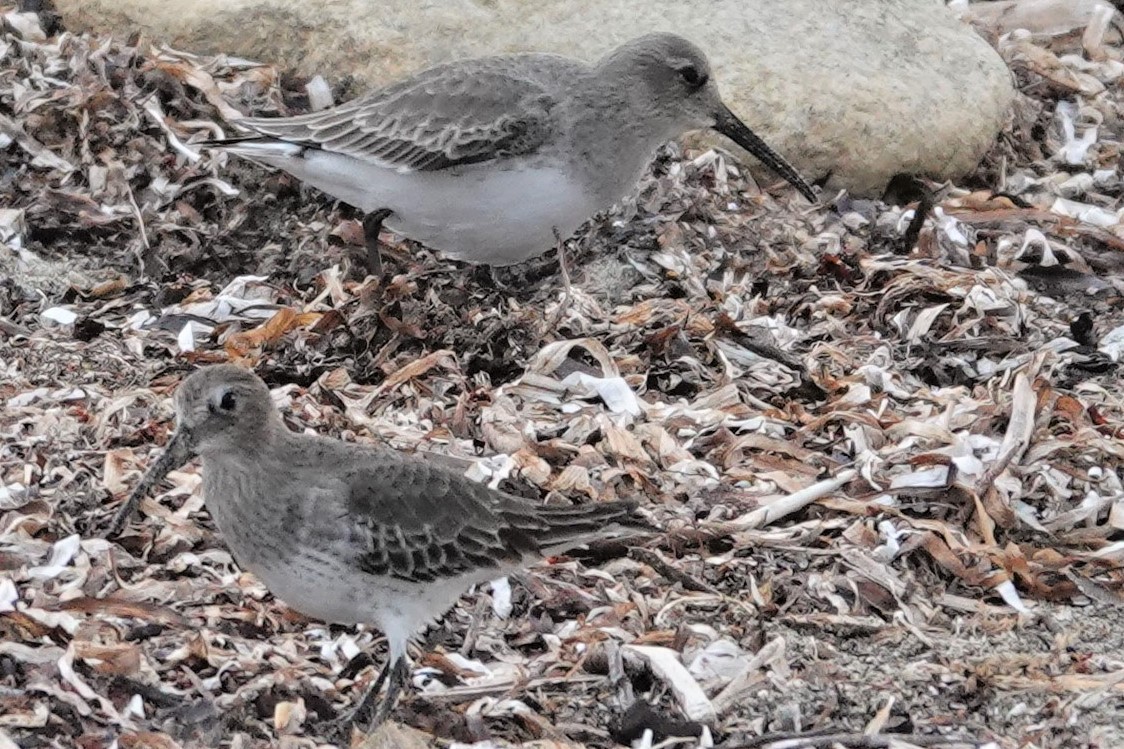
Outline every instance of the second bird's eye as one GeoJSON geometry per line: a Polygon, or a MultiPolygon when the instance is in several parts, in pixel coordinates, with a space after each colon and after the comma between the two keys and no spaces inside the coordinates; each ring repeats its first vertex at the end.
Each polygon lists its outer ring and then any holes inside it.
{"type": "Polygon", "coordinates": [[[227,392],[222,395],[219,405],[221,409],[228,412],[233,411],[236,405],[236,400],[234,394],[231,392],[227,392]]]}
{"type": "Polygon", "coordinates": [[[683,81],[690,86],[697,87],[704,85],[707,81],[707,75],[691,64],[679,69],[679,74],[683,81]]]}

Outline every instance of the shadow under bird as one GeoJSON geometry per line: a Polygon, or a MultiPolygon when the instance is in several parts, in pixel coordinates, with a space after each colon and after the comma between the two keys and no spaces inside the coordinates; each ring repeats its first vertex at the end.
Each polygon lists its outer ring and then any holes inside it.
{"type": "Polygon", "coordinates": [[[816,202],[814,190],[788,162],[756,135],[722,102],[705,53],[688,40],[670,33],[655,33],[630,40],[593,64],[558,55],[529,53],[471,59],[437,66],[338,106],[310,114],[284,118],[245,118],[235,123],[253,135],[204,143],[282,170],[363,211],[370,271],[379,274],[378,233],[384,221],[392,230],[457,260],[494,266],[514,264],[547,252],[597,212],[607,209],[631,192],[660,145],[692,130],[712,128],[734,141],[788,181],[809,201],[816,202]]]}
{"type": "Polygon", "coordinates": [[[200,369],[183,380],[174,397],[178,425],[162,457],[153,465],[115,517],[108,535],[117,536],[138,504],[167,474],[197,455],[202,458],[204,502],[239,565],[259,577],[276,597],[310,617],[340,624],[368,623],[378,626],[388,639],[389,657],[379,676],[352,711],[331,729],[340,733],[369,720],[373,727],[387,718],[408,675],[407,646],[412,636],[447,611],[470,586],[502,577],[552,555],[598,539],[655,530],[636,515],[634,502],[611,502],[573,506],[547,506],[488,488],[443,467],[386,449],[293,432],[285,426],[264,382],[251,371],[230,364],[200,369]],[[375,699],[385,681],[387,693],[375,710],[375,699]]]}

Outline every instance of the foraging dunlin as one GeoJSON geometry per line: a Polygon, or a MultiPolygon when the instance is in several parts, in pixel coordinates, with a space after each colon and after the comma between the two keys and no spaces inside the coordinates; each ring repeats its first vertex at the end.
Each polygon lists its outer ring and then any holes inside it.
{"type": "Polygon", "coordinates": [[[555,247],[555,233],[567,238],[587,219],[621,199],[633,188],[660,145],[693,129],[714,128],[757,157],[814,203],[817,195],[795,169],[757,136],[723,104],[704,52],[687,40],[671,33],[642,35],[612,51],[595,64],[550,54],[517,54],[474,59],[438,66],[334,108],[295,117],[241,119],[237,124],[255,134],[207,144],[280,169],[367,213],[365,228],[371,271],[379,270],[378,233],[383,221],[394,231],[461,261],[498,266],[521,262],[555,247]]]}
{"type": "Polygon", "coordinates": [[[387,450],[287,430],[264,382],[252,372],[232,364],[204,368],[186,377],[174,396],[178,426],[166,449],[116,515],[108,535],[117,535],[141,498],[168,473],[198,454],[202,459],[204,501],[239,565],[257,575],[280,600],[311,617],[334,623],[373,623],[387,635],[390,657],[375,683],[337,728],[345,728],[369,714],[381,685],[388,680],[386,695],[375,712],[374,725],[387,718],[408,675],[407,643],[415,633],[449,609],[471,585],[502,577],[547,556],[631,529],[653,530],[634,515],[634,503],[614,502],[577,506],[545,506],[489,488],[437,465],[387,450]]]}

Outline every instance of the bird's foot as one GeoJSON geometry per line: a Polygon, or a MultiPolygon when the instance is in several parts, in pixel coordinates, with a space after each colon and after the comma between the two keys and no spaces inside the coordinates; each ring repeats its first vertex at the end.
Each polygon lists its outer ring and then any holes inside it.
{"type": "Polygon", "coordinates": [[[487,271],[493,285],[501,294],[510,295],[519,295],[519,290],[504,281],[499,275],[500,269],[495,266],[477,266],[481,268],[487,267],[487,271]]]}
{"type": "Polygon", "coordinates": [[[387,719],[390,711],[383,711],[381,703],[378,710],[368,701],[336,718],[325,723],[322,729],[323,737],[329,741],[343,747],[351,746],[353,735],[357,730],[364,738],[375,732],[387,719]]]}
{"type": "Polygon", "coordinates": [[[351,747],[351,742],[354,722],[352,718],[352,714],[349,713],[344,716],[335,719],[325,723],[320,730],[321,736],[324,740],[332,744],[342,747],[351,747]]]}
{"type": "Polygon", "coordinates": [[[359,729],[364,736],[370,735],[388,720],[397,702],[398,695],[409,674],[408,663],[404,657],[385,665],[376,679],[366,691],[354,709],[327,723],[324,729],[326,738],[343,746],[349,746],[355,728],[359,729]],[[382,700],[376,702],[376,696],[385,682],[387,686],[387,690],[382,700]]]}

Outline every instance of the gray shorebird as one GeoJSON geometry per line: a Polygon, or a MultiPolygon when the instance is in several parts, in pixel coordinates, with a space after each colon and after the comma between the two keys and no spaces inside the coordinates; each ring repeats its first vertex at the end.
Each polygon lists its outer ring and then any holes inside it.
{"type": "Polygon", "coordinates": [[[388,688],[370,724],[376,725],[389,715],[408,674],[407,645],[413,635],[447,611],[471,585],[502,577],[553,554],[631,530],[649,533],[654,529],[635,516],[635,503],[613,502],[575,506],[546,506],[493,490],[452,471],[394,451],[293,432],[286,428],[264,382],[251,371],[229,364],[197,370],[182,382],[174,396],[178,425],[161,458],[152,466],[116,515],[107,535],[118,535],[140,500],[170,472],[197,455],[202,458],[204,502],[239,565],[259,577],[277,598],[312,618],[340,624],[371,623],[387,636],[390,657],[375,682],[351,712],[331,729],[341,733],[369,717],[384,681],[388,688]]]}
{"type": "Polygon", "coordinates": [[[808,201],[817,201],[812,188],[788,162],[758,137],[722,102],[705,54],[691,42],[675,34],[654,33],[629,41],[592,64],[562,56],[530,53],[472,59],[437,66],[344,104],[315,113],[285,118],[246,118],[235,123],[253,135],[204,143],[285,171],[367,214],[364,222],[370,271],[379,272],[378,234],[383,222],[392,230],[457,260],[494,266],[513,265],[558,246],[564,276],[565,266],[556,234],[565,239],[594,214],[608,208],[631,192],[660,145],[691,130],[712,128],[730,138],[790,182],[808,201]]]}

